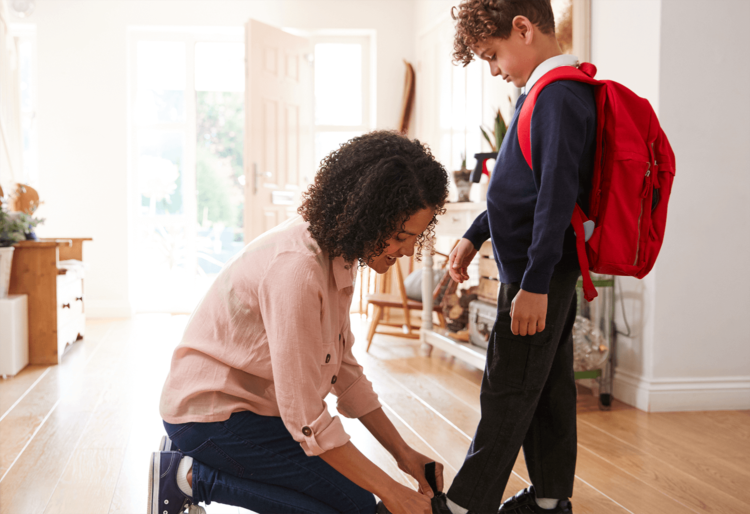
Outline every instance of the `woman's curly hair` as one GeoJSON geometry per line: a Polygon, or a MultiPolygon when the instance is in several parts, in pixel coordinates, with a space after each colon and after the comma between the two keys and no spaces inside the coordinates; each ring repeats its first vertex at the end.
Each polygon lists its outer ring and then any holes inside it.
{"type": "Polygon", "coordinates": [[[491,37],[506,39],[510,36],[513,19],[517,16],[525,16],[545,34],[555,34],[555,22],[550,0],[463,0],[457,7],[453,7],[451,11],[452,18],[456,21],[456,32],[454,43],[453,61],[457,64],[467,65],[474,59],[474,54],[470,47],[478,42],[491,37]]]}
{"type": "Polygon", "coordinates": [[[448,176],[443,166],[435,160],[428,147],[416,140],[411,140],[395,132],[375,131],[350,140],[324,158],[313,183],[303,195],[303,202],[297,211],[309,224],[309,231],[320,246],[329,253],[331,259],[341,255],[348,262],[359,260],[361,267],[371,258],[383,254],[387,240],[404,228],[404,224],[409,217],[425,207],[435,209],[436,213],[427,230],[417,238],[417,260],[420,256],[426,235],[433,235],[437,215],[442,213],[448,192],[448,176]]]}

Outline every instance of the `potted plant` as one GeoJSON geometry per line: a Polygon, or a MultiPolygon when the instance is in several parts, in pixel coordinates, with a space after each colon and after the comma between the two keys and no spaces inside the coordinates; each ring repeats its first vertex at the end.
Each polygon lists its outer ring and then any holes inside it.
{"type": "Polygon", "coordinates": [[[469,202],[470,200],[469,196],[471,187],[470,176],[470,172],[467,168],[465,154],[461,153],[462,161],[461,169],[453,172],[454,182],[458,191],[458,202],[469,202]]]}
{"type": "Polygon", "coordinates": [[[9,213],[4,207],[0,209],[0,298],[6,297],[8,292],[13,254],[14,250],[13,245],[21,241],[28,239],[36,239],[34,232],[34,228],[45,220],[35,218],[30,215],[20,212],[9,213]]]}
{"type": "Polygon", "coordinates": [[[471,182],[478,183],[482,174],[490,175],[491,173],[486,164],[487,159],[495,159],[501,147],[504,138],[507,132],[507,126],[503,117],[500,109],[498,109],[495,116],[494,125],[492,132],[480,125],[480,130],[484,138],[491,148],[491,152],[483,152],[475,154],[476,164],[475,168],[471,175],[471,182]]]}

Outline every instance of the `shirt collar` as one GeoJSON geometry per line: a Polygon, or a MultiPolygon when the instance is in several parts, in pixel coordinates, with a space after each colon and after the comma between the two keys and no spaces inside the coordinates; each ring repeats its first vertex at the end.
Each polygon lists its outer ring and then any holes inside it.
{"type": "Polygon", "coordinates": [[[357,270],[357,266],[350,262],[345,261],[342,256],[335,257],[331,264],[333,271],[336,284],[338,290],[353,286],[357,270]]]}
{"type": "Polygon", "coordinates": [[[544,61],[537,66],[530,76],[523,90],[523,94],[528,94],[535,83],[544,75],[548,72],[556,68],[563,66],[578,66],[579,62],[578,58],[575,56],[567,54],[562,54],[550,58],[544,61]]]}

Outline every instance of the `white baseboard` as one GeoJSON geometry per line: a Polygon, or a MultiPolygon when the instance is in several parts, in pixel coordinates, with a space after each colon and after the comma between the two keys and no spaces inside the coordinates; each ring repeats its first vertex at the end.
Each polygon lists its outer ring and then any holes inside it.
{"type": "Polygon", "coordinates": [[[86,298],[85,310],[87,318],[95,319],[96,318],[128,318],[133,316],[133,309],[129,302],[120,300],[99,300],[86,298]]]}
{"type": "Polygon", "coordinates": [[[691,411],[716,410],[737,410],[750,409],[750,376],[651,379],[649,380],[629,372],[617,369],[614,376],[613,394],[615,398],[646,412],[691,411]]]}

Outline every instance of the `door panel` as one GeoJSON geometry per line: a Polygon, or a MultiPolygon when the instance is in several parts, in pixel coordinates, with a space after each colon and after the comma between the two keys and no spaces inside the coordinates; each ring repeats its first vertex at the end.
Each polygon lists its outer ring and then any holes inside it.
{"type": "Polygon", "coordinates": [[[286,53],[286,77],[298,83],[299,79],[299,74],[300,56],[297,54],[291,53],[286,53]]]}
{"type": "Polygon", "coordinates": [[[278,148],[277,139],[277,103],[274,101],[264,100],[264,129],[260,136],[264,143],[263,165],[261,169],[262,174],[264,186],[272,189],[277,187],[278,174],[277,161],[277,152],[278,148]]]}
{"type": "Polygon", "coordinates": [[[300,199],[300,192],[314,176],[312,129],[312,64],[308,56],[313,51],[309,40],[289,34],[279,29],[250,19],[246,26],[246,125],[245,148],[246,196],[245,211],[245,241],[250,241],[286,219],[295,212],[300,199]]]}
{"type": "Polygon", "coordinates": [[[300,142],[299,133],[299,106],[295,105],[286,105],[286,154],[285,158],[286,172],[286,185],[299,184],[299,146],[300,142]]]}

